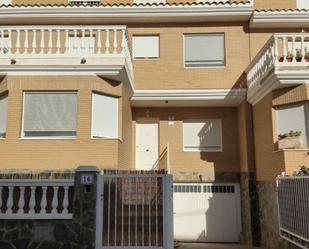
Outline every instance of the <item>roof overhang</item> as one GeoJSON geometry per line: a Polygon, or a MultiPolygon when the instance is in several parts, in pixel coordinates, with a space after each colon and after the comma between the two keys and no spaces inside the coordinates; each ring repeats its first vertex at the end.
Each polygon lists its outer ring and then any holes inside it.
{"type": "Polygon", "coordinates": [[[301,28],[308,27],[309,25],[309,11],[307,10],[280,10],[274,11],[268,10],[270,11],[254,11],[250,21],[250,27],[253,28],[301,28]]]}
{"type": "Polygon", "coordinates": [[[114,23],[140,23],[144,22],[153,23],[160,23],[199,22],[209,21],[210,22],[243,21],[249,20],[253,10],[253,3],[229,4],[213,4],[209,5],[203,2],[192,4],[159,4],[149,5],[145,4],[133,5],[116,5],[94,6],[47,5],[39,6],[4,6],[0,7],[0,24],[6,24],[9,22],[16,24],[27,24],[28,22],[32,24],[63,24],[67,22],[71,24],[80,24],[81,20],[85,24],[89,23],[94,24],[98,23],[102,24],[103,20],[105,24],[114,23]]]}
{"type": "Polygon", "coordinates": [[[192,90],[186,89],[176,90],[135,90],[133,95],[131,99],[132,106],[137,107],[192,107],[215,106],[237,106],[245,99],[246,93],[246,89],[198,89],[192,90]]]}

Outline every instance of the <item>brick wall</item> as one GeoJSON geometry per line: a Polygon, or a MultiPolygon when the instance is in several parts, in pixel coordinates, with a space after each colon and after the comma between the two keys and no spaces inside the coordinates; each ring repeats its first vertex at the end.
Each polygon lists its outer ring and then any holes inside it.
{"type": "MultiPolygon", "coordinates": [[[[118,140],[91,139],[91,95],[93,90],[118,96],[122,94],[122,85],[115,86],[107,81],[94,76],[10,76],[5,79],[9,93],[8,121],[7,128],[7,138],[0,140],[0,146],[1,156],[0,167],[5,168],[25,168],[29,169],[38,168],[72,168],[81,165],[95,165],[99,167],[116,168],[118,164],[118,149],[120,141],[118,140]],[[22,109],[22,95],[25,90],[78,90],[78,96],[77,135],[76,139],[42,139],[37,140],[29,139],[21,139],[22,109]]],[[[1,90],[5,90],[3,85],[1,83],[1,90]]],[[[119,130],[122,129],[121,118],[119,130]]]]}
{"type": "MultiPolygon", "coordinates": [[[[164,149],[167,143],[169,143],[170,151],[171,171],[175,173],[180,171],[185,172],[199,172],[207,174],[210,176],[220,172],[239,172],[238,136],[237,123],[237,108],[196,108],[148,108],[149,117],[158,119],[159,125],[159,134],[160,152],[164,149]],[[223,152],[183,152],[183,137],[182,120],[189,118],[222,118],[223,135],[223,152]],[[168,125],[168,116],[174,116],[174,125],[168,125]]],[[[147,117],[146,113],[147,109],[143,108],[134,108],[133,112],[134,126],[138,119],[147,117]]]]}

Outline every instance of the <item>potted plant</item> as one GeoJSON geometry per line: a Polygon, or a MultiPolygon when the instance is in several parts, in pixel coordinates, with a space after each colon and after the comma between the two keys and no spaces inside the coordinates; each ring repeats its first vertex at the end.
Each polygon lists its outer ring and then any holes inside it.
{"type": "Polygon", "coordinates": [[[288,62],[292,62],[293,60],[293,54],[290,52],[289,51],[286,57],[286,58],[288,62]]]}
{"type": "Polygon", "coordinates": [[[306,62],[309,62],[309,51],[306,50],[304,58],[306,62]]]}
{"type": "Polygon", "coordinates": [[[302,53],[300,49],[296,49],[296,54],[295,58],[297,62],[301,62],[302,60],[302,53]]]}
{"type": "Polygon", "coordinates": [[[278,137],[278,148],[281,149],[299,149],[304,148],[304,142],[302,136],[301,137],[302,132],[300,131],[292,131],[292,129],[289,133],[279,134],[278,137]]]}

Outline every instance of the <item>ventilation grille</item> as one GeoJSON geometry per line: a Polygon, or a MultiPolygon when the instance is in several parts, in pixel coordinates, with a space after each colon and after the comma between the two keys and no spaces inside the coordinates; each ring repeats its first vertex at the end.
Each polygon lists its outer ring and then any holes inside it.
{"type": "Polygon", "coordinates": [[[231,185],[202,185],[204,186],[198,185],[191,185],[185,184],[187,185],[174,185],[173,188],[175,193],[235,193],[235,186],[231,185]]]}
{"type": "Polygon", "coordinates": [[[101,1],[100,3],[100,0],[99,1],[83,0],[70,0],[69,3],[70,5],[75,6],[80,6],[85,5],[90,6],[88,5],[96,6],[100,5],[101,1]]]}

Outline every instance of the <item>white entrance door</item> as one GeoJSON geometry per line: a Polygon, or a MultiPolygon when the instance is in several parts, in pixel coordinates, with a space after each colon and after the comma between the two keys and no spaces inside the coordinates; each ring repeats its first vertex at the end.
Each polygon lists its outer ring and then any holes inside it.
{"type": "Polygon", "coordinates": [[[150,121],[148,122],[137,122],[136,125],[136,169],[139,170],[151,170],[153,166],[155,166],[156,163],[158,158],[158,123],[150,121]]]}
{"type": "Polygon", "coordinates": [[[240,205],[240,195],[239,184],[213,184],[209,183],[205,184],[187,183],[178,183],[174,185],[174,239],[181,241],[212,242],[230,243],[235,242],[239,242],[241,230],[240,205]]]}

